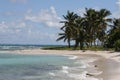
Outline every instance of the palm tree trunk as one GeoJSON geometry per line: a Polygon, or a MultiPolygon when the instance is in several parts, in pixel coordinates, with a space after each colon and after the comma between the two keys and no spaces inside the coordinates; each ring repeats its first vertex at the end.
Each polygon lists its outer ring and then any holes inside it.
{"type": "Polygon", "coordinates": [[[96,41],[94,39],[94,45],[96,48],[96,41]]]}
{"type": "Polygon", "coordinates": [[[77,39],[76,38],[75,43],[74,49],[76,49],[77,48],[79,44],[79,40],[77,39]]]}
{"type": "Polygon", "coordinates": [[[92,40],[90,43],[90,47],[92,47],[92,40]]]}
{"type": "Polygon", "coordinates": [[[70,48],[71,47],[70,40],[68,40],[68,47],[70,48]]]}
{"type": "Polygon", "coordinates": [[[83,42],[80,42],[80,50],[83,50],[83,42]]]}

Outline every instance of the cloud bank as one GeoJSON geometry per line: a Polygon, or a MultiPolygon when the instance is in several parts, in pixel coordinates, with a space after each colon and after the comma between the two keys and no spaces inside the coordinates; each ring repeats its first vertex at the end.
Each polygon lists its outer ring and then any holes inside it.
{"type": "Polygon", "coordinates": [[[113,12],[112,17],[116,18],[120,18],[120,0],[119,0],[115,3],[118,8],[118,10],[113,12]]]}
{"type": "MultiPolygon", "coordinates": [[[[33,9],[26,10],[28,11],[23,14],[21,14],[21,17],[17,18],[17,21],[15,17],[11,18],[9,19],[11,20],[0,21],[0,42],[4,43],[8,42],[6,43],[15,43],[15,42],[19,44],[20,43],[26,44],[27,43],[31,43],[35,44],[39,43],[50,44],[55,43],[57,36],[57,30],[59,30],[59,27],[63,26],[59,23],[62,19],[58,16],[56,11],[54,7],[50,7],[49,9],[42,9],[38,12],[34,13],[35,12],[31,10],[33,9]],[[49,43],[50,42],[52,43],[49,43]]],[[[10,17],[8,16],[13,16],[11,11],[5,15],[4,16],[10,17]]],[[[14,12],[14,14],[18,14],[16,13],[14,12]]]]}
{"type": "Polygon", "coordinates": [[[36,14],[32,14],[32,11],[28,11],[28,13],[25,17],[25,21],[26,20],[39,23],[43,24],[49,27],[61,27],[61,24],[59,23],[62,19],[58,16],[54,7],[50,7],[50,9],[48,9],[42,10],[36,14]]]}

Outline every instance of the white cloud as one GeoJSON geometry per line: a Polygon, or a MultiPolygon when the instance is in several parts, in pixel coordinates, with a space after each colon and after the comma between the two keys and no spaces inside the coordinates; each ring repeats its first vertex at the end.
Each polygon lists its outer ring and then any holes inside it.
{"type": "Polygon", "coordinates": [[[85,10],[85,8],[80,8],[76,11],[75,12],[81,16],[84,16],[85,10]]]}
{"type": "Polygon", "coordinates": [[[49,11],[48,9],[44,10],[42,10],[38,13],[36,14],[32,14],[32,11],[30,10],[27,12],[30,13],[26,15],[25,18],[27,20],[34,22],[41,23],[49,27],[61,27],[61,24],[59,23],[61,20],[62,19],[58,16],[54,7],[50,7],[49,11]]]}
{"type": "Polygon", "coordinates": [[[10,23],[12,27],[13,26],[16,28],[21,28],[26,27],[26,23],[24,22],[12,22],[10,23]]]}
{"type": "Polygon", "coordinates": [[[6,22],[4,21],[0,22],[0,37],[2,40],[6,39],[4,40],[11,39],[12,42],[12,39],[14,44],[14,41],[20,41],[17,43],[22,42],[23,42],[23,41],[27,43],[28,41],[28,43],[32,43],[36,42],[37,44],[37,42],[44,43],[45,43],[46,40],[48,40],[48,42],[52,42],[50,41],[54,42],[56,40],[56,36],[58,36],[54,33],[48,32],[50,31],[46,32],[42,31],[34,28],[32,25],[28,26],[30,24],[26,24],[26,23],[21,21],[22,20],[16,21],[6,22]]]}
{"type": "Polygon", "coordinates": [[[5,32],[8,31],[8,27],[6,23],[3,21],[0,23],[0,32],[5,32]],[[5,30],[6,30],[7,31],[5,31],[5,30]]]}
{"type": "Polygon", "coordinates": [[[120,11],[119,10],[115,12],[113,12],[112,17],[115,18],[120,18],[120,11]]]}
{"type": "MultiPolygon", "coordinates": [[[[50,7],[50,9],[41,10],[37,13],[33,13],[35,12],[31,10],[33,9],[29,9],[27,12],[27,13],[22,14],[21,13],[22,17],[15,19],[17,18],[11,18],[10,20],[0,21],[0,40],[1,38],[0,42],[2,42],[2,40],[5,44],[6,42],[9,43],[16,43],[14,42],[19,43],[42,43],[40,44],[44,43],[49,44],[55,43],[57,36],[57,31],[56,31],[60,26],[61,28],[61,24],[59,23],[62,19],[58,16],[54,7],[50,7]],[[35,24],[38,23],[46,25],[44,26],[53,27],[59,27],[57,28],[51,28],[47,29],[47,32],[42,29],[44,29],[43,27],[41,28],[39,27],[38,29],[38,25],[35,24]]],[[[16,15],[16,13],[14,12],[7,11],[5,15],[10,16],[8,15],[12,16],[11,15],[13,16],[13,14],[16,15]]]]}
{"type": "Polygon", "coordinates": [[[112,17],[116,18],[120,18],[120,0],[118,0],[116,3],[116,4],[118,8],[118,10],[113,12],[112,15],[112,17]]]}
{"type": "Polygon", "coordinates": [[[115,3],[120,7],[120,0],[119,0],[115,3]]]}
{"type": "MultiPolygon", "coordinates": [[[[83,17],[85,12],[85,8],[80,8],[75,11],[75,12],[81,16],[83,17]]],[[[98,7],[94,7],[91,9],[100,10],[100,8],[98,7]]],[[[88,7],[88,9],[89,9],[89,8],[88,7]]]]}
{"type": "Polygon", "coordinates": [[[21,28],[22,30],[25,26],[26,28],[26,23],[22,22],[15,22],[17,21],[11,22],[7,22],[4,21],[0,22],[0,33],[8,33],[6,34],[13,33],[17,33],[21,31],[21,28]]]}

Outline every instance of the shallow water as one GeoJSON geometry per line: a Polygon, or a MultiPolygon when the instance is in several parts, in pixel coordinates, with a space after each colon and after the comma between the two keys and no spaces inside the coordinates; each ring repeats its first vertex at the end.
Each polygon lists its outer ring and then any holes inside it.
{"type": "Polygon", "coordinates": [[[86,74],[87,73],[86,68],[89,67],[88,62],[90,62],[91,59],[86,58],[88,59],[83,58],[79,59],[75,59],[78,57],[74,56],[68,56],[52,55],[25,55],[15,54],[5,53],[1,52],[0,55],[0,80],[97,80],[99,79],[91,78],[87,79],[86,74]]]}

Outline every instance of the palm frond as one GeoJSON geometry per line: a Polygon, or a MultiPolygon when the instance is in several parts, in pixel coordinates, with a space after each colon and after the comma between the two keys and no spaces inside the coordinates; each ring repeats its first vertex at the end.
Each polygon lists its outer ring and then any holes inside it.
{"type": "Polygon", "coordinates": [[[64,34],[63,36],[59,37],[56,41],[57,41],[61,40],[65,38],[64,34]]]}

